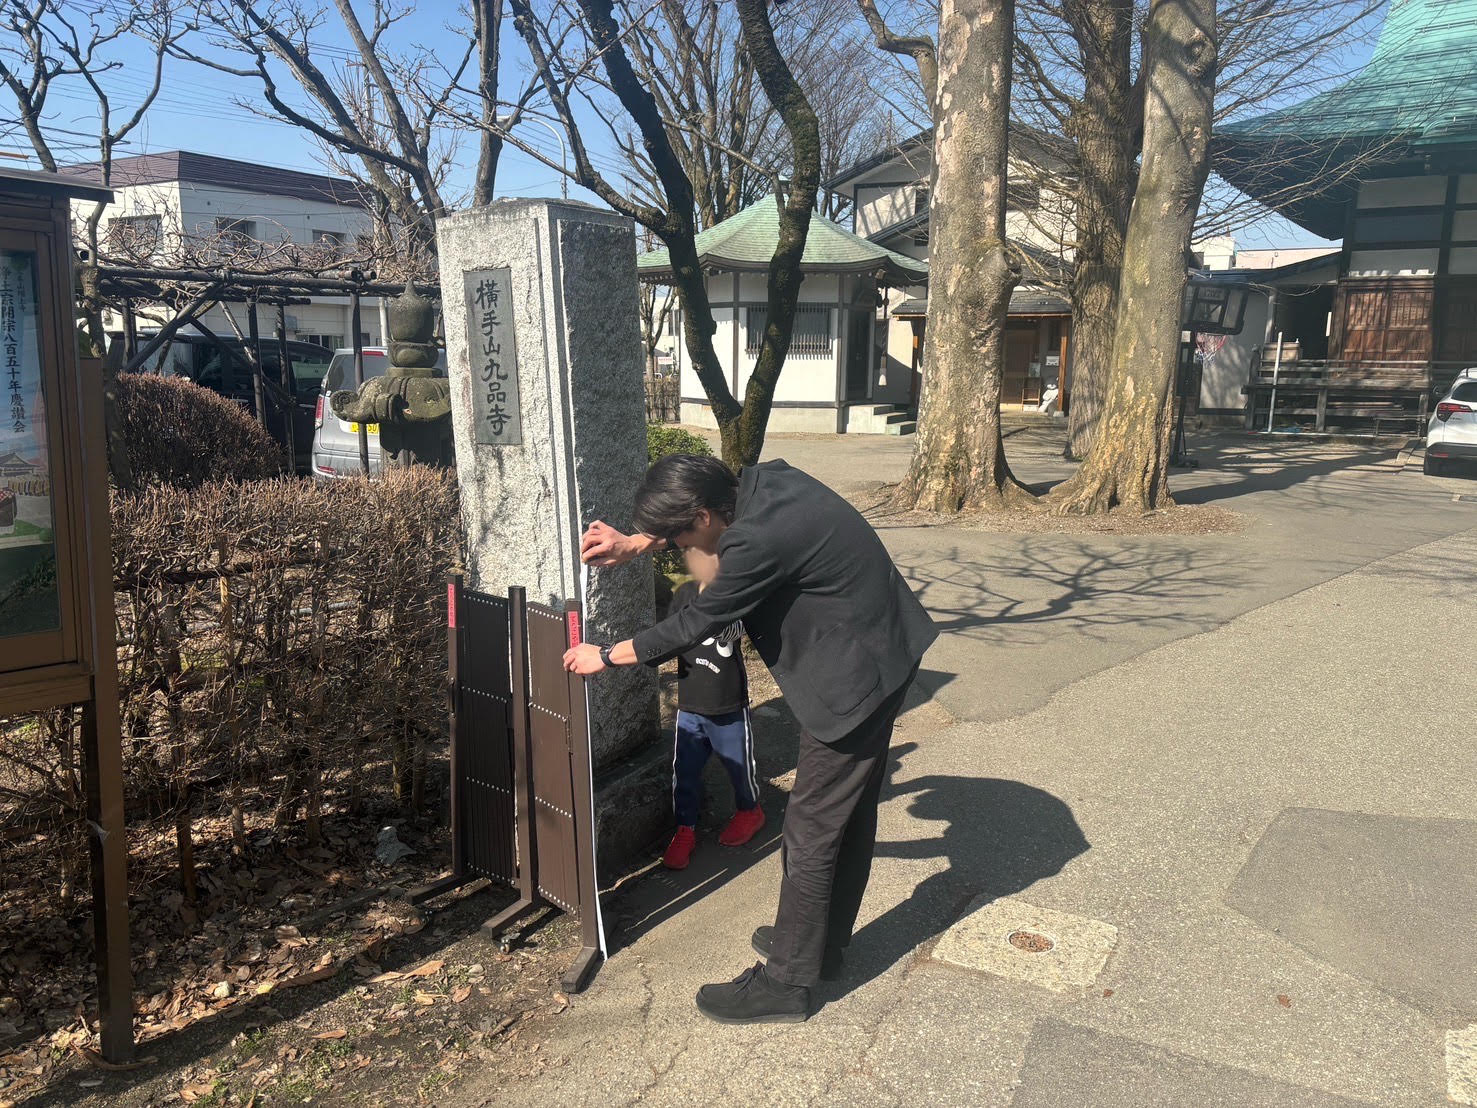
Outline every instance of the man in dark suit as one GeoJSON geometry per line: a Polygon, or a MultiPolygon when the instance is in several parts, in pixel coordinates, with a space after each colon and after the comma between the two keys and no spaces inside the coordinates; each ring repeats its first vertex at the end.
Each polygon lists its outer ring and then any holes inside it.
{"type": "Polygon", "coordinates": [[[700,1011],[719,1022],[800,1022],[810,1015],[810,989],[821,976],[834,976],[850,938],[870,872],[880,795],[893,725],[925,651],[938,635],[934,625],[893,564],[876,533],[849,503],[821,483],[779,460],[746,467],[738,478],[717,458],[673,454],[653,464],[636,497],[633,521],[638,534],[626,535],[598,521],[582,537],[582,558],[593,565],[614,565],[665,546],[694,547],[719,555],[718,577],[692,603],[630,640],[604,646],[586,643],[565,655],[566,669],[589,676],[614,665],[657,665],[740,620],[803,728],[783,836],[783,879],[775,925],[756,929],[752,945],[768,959],[728,983],[705,985],[696,996],[700,1011]]]}

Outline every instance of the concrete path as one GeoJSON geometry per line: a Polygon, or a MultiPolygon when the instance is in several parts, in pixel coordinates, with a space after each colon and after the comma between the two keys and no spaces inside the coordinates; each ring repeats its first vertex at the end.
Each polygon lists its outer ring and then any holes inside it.
{"type": "MultiPolygon", "coordinates": [[[[919,682],[932,697],[903,718],[880,820],[878,861],[843,981],[823,989],[824,1008],[804,1026],[725,1028],[702,1021],[690,1001],[697,987],[751,965],[746,936],[771,918],[780,875],[772,838],[752,853],[709,850],[707,865],[679,878],[655,876],[610,899],[626,943],[559,1025],[544,1075],[518,1088],[464,1088],[464,1104],[913,1104],[1049,1106],[1234,1105],[1430,1105],[1477,1102],[1477,732],[1466,657],[1477,606],[1477,487],[1402,471],[1392,454],[1322,446],[1265,453],[1230,437],[1199,444],[1206,468],[1174,482],[1182,501],[1217,502],[1252,518],[1243,534],[1194,536],[1020,535],[955,528],[885,528],[884,538],[946,629],[919,682]],[[1006,941],[1024,931],[1053,948],[1032,954],[1006,941]]],[[[774,440],[769,450],[853,493],[901,474],[909,445],[891,440],[774,440]]],[[[1024,479],[1044,483],[1065,474],[1048,435],[1029,432],[1011,453],[1024,479]]],[[[761,767],[778,778],[788,766],[784,715],[768,706],[761,767]]]]}

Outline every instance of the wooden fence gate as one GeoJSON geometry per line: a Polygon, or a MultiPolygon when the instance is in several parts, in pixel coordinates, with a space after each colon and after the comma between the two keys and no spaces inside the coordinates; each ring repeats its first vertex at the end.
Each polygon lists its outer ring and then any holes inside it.
{"type": "Polygon", "coordinates": [[[452,874],[413,893],[412,901],[426,900],[474,879],[486,878],[516,889],[518,901],[483,924],[490,933],[503,936],[532,913],[552,906],[580,919],[583,942],[581,953],[562,978],[565,991],[581,991],[603,957],[604,945],[596,885],[591,754],[584,679],[563,670],[563,652],[581,639],[579,603],[571,601],[563,611],[528,602],[523,587],[510,588],[507,598],[465,589],[460,574],[448,583],[452,874]]]}

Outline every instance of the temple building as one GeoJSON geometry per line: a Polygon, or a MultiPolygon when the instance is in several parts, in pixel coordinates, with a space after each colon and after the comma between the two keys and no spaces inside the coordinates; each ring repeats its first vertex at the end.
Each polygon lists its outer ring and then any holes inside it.
{"type": "Polygon", "coordinates": [[[1318,236],[1343,241],[1328,280],[1306,284],[1274,301],[1267,327],[1267,351],[1275,335],[1284,335],[1282,364],[1339,378],[1425,390],[1444,387],[1459,369],[1477,364],[1477,0],[1393,0],[1368,65],[1342,84],[1294,106],[1226,126],[1217,132],[1214,169],[1227,181],[1318,236]]]}

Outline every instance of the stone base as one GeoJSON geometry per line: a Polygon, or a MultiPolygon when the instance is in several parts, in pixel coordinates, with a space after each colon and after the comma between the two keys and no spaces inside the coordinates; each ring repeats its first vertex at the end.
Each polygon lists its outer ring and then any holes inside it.
{"type": "Polygon", "coordinates": [[[672,828],[672,754],[670,742],[655,744],[598,774],[595,783],[597,870],[602,886],[607,888],[622,875],[650,860],[652,850],[672,828]]]}

